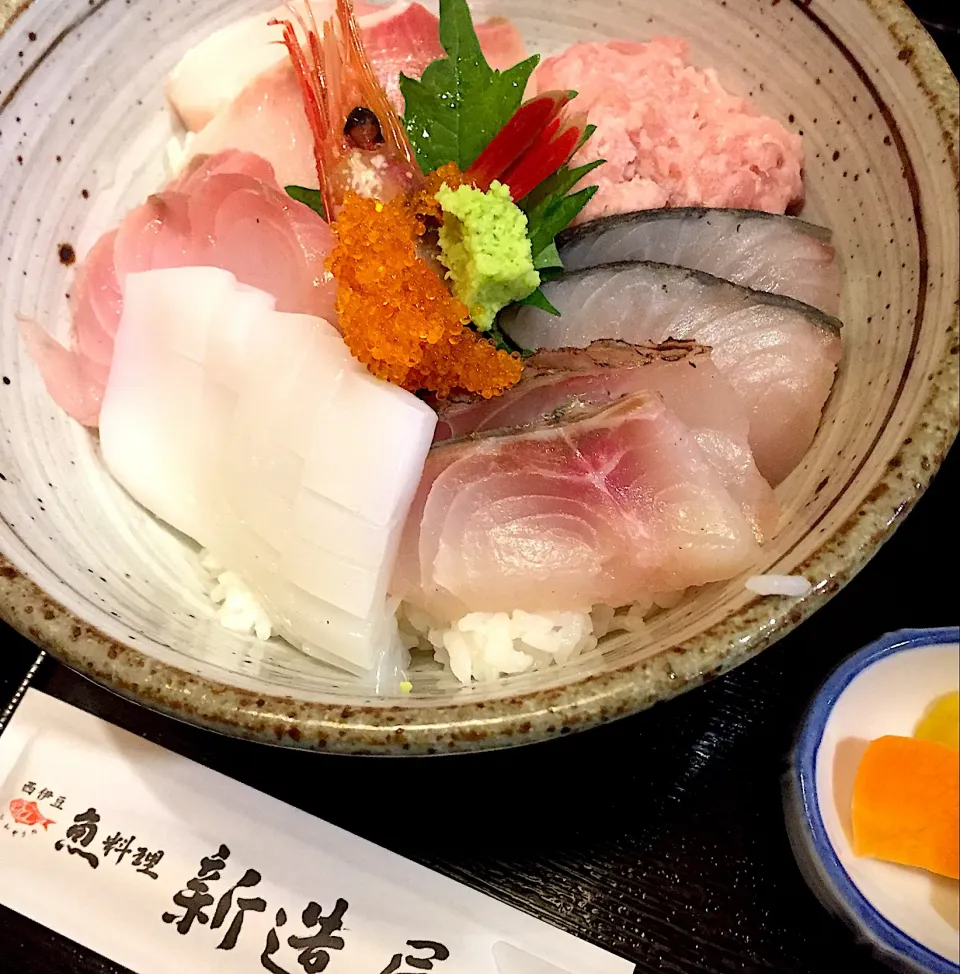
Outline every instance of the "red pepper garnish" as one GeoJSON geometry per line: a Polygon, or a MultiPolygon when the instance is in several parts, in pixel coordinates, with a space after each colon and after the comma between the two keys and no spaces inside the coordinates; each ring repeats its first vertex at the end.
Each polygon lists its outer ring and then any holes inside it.
{"type": "Polygon", "coordinates": [[[492,140],[466,172],[467,181],[485,192],[493,181],[501,177],[511,165],[538,141],[545,128],[555,121],[564,107],[576,93],[572,91],[550,91],[534,97],[520,106],[504,127],[492,140]]]}
{"type": "Polygon", "coordinates": [[[501,181],[510,187],[512,199],[516,202],[520,200],[567,162],[576,150],[587,122],[586,113],[581,112],[565,120],[557,118],[550,123],[522,156],[501,176],[501,181]]]}

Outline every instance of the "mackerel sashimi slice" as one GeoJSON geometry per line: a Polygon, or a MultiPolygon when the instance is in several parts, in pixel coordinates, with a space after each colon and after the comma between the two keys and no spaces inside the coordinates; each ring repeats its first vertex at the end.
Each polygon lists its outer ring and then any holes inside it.
{"type": "Polygon", "coordinates": [[[621,262],[573,272],[542,286],[543,293],[563,314],[559,318],[528,305],[514,309],[502,316],[502,327],[519,345],[532,349],[565,346],[584,347],[599,339],[618,339],[635,344],[683,339],[710,346],[713,363],[738,394],[746,410],[750,426],[749,442],[761,474],[776,485],[798,464],[812,442],[841,354],[839,321],[793,299],[748,289],[698,271],[650,262],[621,262]]]}
{"type": "Polygon", "coordinates": [[[754,529],[759,542],[770,538],[776,527],[779,508],[773,491],[757,470],[749,446],[749,424],[741,401],[710,360],[709,349],[689,342],[670,342],[662,345],[632,346],[623,342],[597,341],[583,349],[540,350],[528,359],[520,382],[497,398],[464,402],[441,402],[435,442],[500,429],[521,429],[565,416],[570,417],[586,408],[605,405],[627,395],[641,391],[658,395],[675,415],[687,427],[754,529]]]}
{"type": "Polygon", "coordinates": [[[453,619],[471,611],[513,611],[587,610],[592,604],[625,604],[652,592],[671,591],[730,577],[750,565],[759,554],[754,529],[691,432],[657,395],[641,392],[523,430],[498,432],[440,443],[431,449],[402,540],[390,592],[439,617],[453,619]]]}
{"type": "Polygon", "coordinates": [[[558,242],[564,265],[569,271],[621,261],[653,261],[699,270],[747,287],[795,298],[833,316],[839,313],[841,278],[830,231],[796,218],[753,210],[705,208],[665,208],[604,217],[582,224],[564,233],[558,242]]]}

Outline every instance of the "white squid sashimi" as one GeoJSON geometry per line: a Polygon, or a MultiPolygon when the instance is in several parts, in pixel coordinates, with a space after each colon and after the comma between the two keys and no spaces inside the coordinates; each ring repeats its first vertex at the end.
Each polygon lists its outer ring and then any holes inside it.
{"type": "Polygon", "coordinates": [[[310,654],[357,673],[396,671],[402,653],[386,591],[403,523],[417,486],[437,421],[433,412],[413,395],[371,376],[351,355],[333,326],[314,316],[276,312],[270,295],[238,283],[231,273],[209,266],[128,274],[124,286],[124,309],[101,414],[100,433],[104,461],[117,480],[149,510],[211,551],[249,586],[283,637],[310,654]]]}

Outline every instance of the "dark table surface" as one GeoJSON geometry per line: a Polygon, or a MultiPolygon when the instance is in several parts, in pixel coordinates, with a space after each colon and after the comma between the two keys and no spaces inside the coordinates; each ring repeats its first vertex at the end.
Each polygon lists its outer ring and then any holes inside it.
{"type": "MultiPolygon", "coordinates": [[[[290,752],[224,738],[175,722],[120,699],[46,657],[31,675],[31,685],[417,861],[637,962],[636,972],[780,972],[806,974],[832,969],[853,972],[883,970],[815,900],[795,867],[783,826],[780,783],[796,727],[807,702],[827,673],[848,653],[891,629],[957,625],[957,571],[930,557],[933,544],[949,564],[958,548],[957,498],[960,494],[960,451],[953,449],[931,488],[903,527],[849,587],[801,628],[753,661],[707,687],[635,717],[574,737],[514,751],[433,759],[378,760],[290,752]]],[[[0,906],[0,974],[119,974],[122,968],[0,906]]],[[[37,649],[0,624],[0,714],[37,662],[37,649]]],[[[956,69],[960,52],[959,16],[942,1],[912,3],[956,69]]]]}

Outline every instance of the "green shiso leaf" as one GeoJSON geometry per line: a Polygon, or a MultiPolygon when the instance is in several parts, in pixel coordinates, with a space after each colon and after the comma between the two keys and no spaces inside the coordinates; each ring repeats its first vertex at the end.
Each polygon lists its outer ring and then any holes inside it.
{"type": "Polygon", "coordinates": [[[603,160],[595,161],[572,169],[565,166],[542,183],[535,192],[538,198],[532,201],[533,192],[520,204],[528,216],[528,233],[535,255],[543,250],[583,209],[599,188],[595,186],[587,187],[567,196],[568,192],[587,174],[602,164],[603,160]]]}
{"type": "Polygon", "coordinates": [[[295,185],[290,185],[285,187],[285,192],[293,199],[307,206],[323,218],[326,218],[324,208],[320,191],[295,185]]]}
{"type": "Polygon", "coordinates": [[[551,240],[547,245],[538,251],[531,247],[532,252],[534,253],[533,262],[534,268],[541,272],[541,279],[543,276],[543,272],[556,269],[563,270],[563,265],[555,241],[551,240]]]}
{"type": "Polygon", "coordinates": [[[543,293],[539,287],[526,297],[514,303],[516,304],[535,307],[552,315],[559,317],[561,316],[561,312],[553,306],[543,293]]]}
{"type": "Polygon", "coordinates": [[[528,357],[533,354],[532,350],[524,349],[510,338],[499,326],[499,321],[495,321],[490,329],[482,334],[488,340],[497,348],[505,351],[509,353],[519,353],[523,358],[528,357]]]}
{"type": "Polygon", "coordinates": [[[519,107],[530,75],[539,62],[538,54],[502,72],[491,69],[481,50],[466,0],[440,0],[439,40],[447,56],[428,64],[419,80],[400,75],[400,87],[405,103],[403,122],[421,169],[427,174],[445,163],[454,162],[465,171],[519,107]]]}

